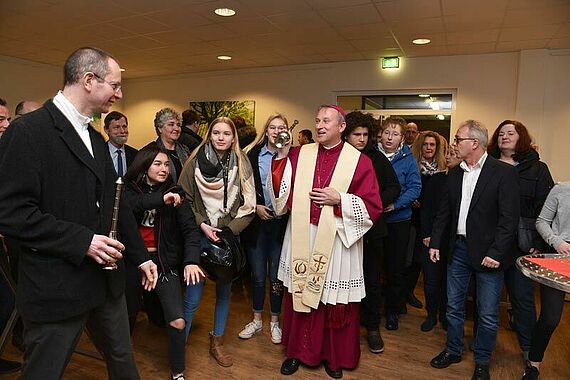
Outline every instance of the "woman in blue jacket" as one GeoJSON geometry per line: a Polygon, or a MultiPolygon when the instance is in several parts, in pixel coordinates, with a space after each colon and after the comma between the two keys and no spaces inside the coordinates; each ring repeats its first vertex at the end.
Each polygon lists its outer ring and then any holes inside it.
{"type": "Polygon", "coordinates": [[[387,279],[386,300],[386,329],[391,330],[398,330],[398,314],[405,304],[405,299],[407,292],[405,269],[406,256],[408,245],[412,212],[411,205],[419,197],[421,190],[421,181],[417,163],[409,148],[403,144],[403,138],[406,122],[402,117],[390,117],[385,119],[380,130],[377,135],[377,149],[389,159],[397,175],[400,186],[400,194],[393,203],[386,205],[384,209],[388,230],[385,249],[386,255],[386,275],[387,279]]]}

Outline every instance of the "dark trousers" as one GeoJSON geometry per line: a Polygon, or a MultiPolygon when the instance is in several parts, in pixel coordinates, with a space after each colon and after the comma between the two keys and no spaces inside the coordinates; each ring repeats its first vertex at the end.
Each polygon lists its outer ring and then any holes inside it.
{"type": "Polygon", "coordinates": [[[13,293],[9,286],[6,282],[2,275],[0,275],[0,336],[5,329],[15,306],[15,298],[13,293]]]}
{"type": "MultiPolygon", "coordinates": [[[[165,320],[168,325],[167,331],[168,337],[168,350],[169,362],[171,371],[175,374],[184,372],[185,366],[185,347],[186,337],[184,328],[180,329],[173,327],[170,323],[178,319],[183,319],[183,300],[181,279],[177,271],[171,271],[165,274],[160,273],[156,288],[154,290],[160,300],[165,320]]],[[[156,254],[151,257],[155,263],[158,261],[156,254]]]]}
{"type": "Polygon", "coordinates": [[[534,282],[529,278],[525,276],[517,269],[514,264],[505,270],[505,283],[509,296],[512,307],[513,321],[520,347],[522,351],[530,351],[532,331],[536,322],[536,312],[534,296],[534,282]]]}
{"type": "Polygon", "coordinates": [[[429,248],[422,244],[424,280],[424,292],[426,304],[426,309],[429,315],[436,315],[439,309],[440,318],[445,318],[447,301],[447,259],[446,255],[440,256],[440,260],[434,263],[429,259],[429,248]]]}
{"type": "Polygon", "coordinates": [[[407,290],[405,295],[406,297],[414,292],[416,286],[423,266],[423,248],[424,246],[418,229],[413,225],[410,229],[408,248],[408,253],[406,263],[406,268],[405,273],[407,290]]]}
{"type": "Polygon", "coordinates": [[[411,221],[407,220],[399,222],[387,223],[388,232],[388,236],[385,240],[386,280],[387,278],[386,295],[386,308],[387,314],[397,314],[404,306],[408,288],[406,280],[406,259],[411,221]]]}
{"type": "Polygon", "coordinates": [[[270,292],[269,293],[271,315],[276,316],[280,315],[283,295],[283,284],[277,277],[283,237],[284,226],[287,220],[284,218],[261,222],[253,245],[247,247],[248,260],[252,274],[252,296],[253,311],[259,313],[263,312],[264,306],[266,286],[266,280],[269,275],[270,292]]]}
{"type": "Polygon", "coordinates": [[[531,343],[531,347],[529,355],[529,360],[535,362],[542,362],[546,350],[551,337],[558,325],[562,315],[564,305],[565,293],[559,290],[544,285],[540,285],[541,301],[541,309],[539,318],[533,329],[531,343]]]}
{"type": "Polygon", "coordinates": [[[368,239],[365,235],[363,257],[364,277],[366,296],[362,301],[361,306],[362,313],[361,318],[362,324],[369,330],[378,330],[380,325],[381,317],[380,309],[381,301],[381,286],[380,277],[381,265],[383,258],[383,239],[379,238],[368,239]]]}
{"type": "Polygon", "coordinates": [[[24,319],[24,341],[26,348],[22,373],[22,379],[55,380],[61,378],[85,326],[94,344],[103,355],[107,364],[108,378],[114,380],[123,379],[127,380],[140,379],[135,362],[130,339],[126,305],[124,295],[118,298],[114,298],[108,294],[106,302],[102,305],[88,312],[62,321],[39,323],[24,319]]]}

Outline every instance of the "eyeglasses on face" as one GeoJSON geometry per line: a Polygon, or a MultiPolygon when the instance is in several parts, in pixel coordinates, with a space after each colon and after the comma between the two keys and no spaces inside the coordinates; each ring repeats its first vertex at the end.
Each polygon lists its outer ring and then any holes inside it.
{"type": "Polygon", "coordinates": [[[387,129],[386,129],[381,133],[384,135],[388,137],[389,136],[396,138],[401,137],[402,135],[401,133],[394,131],[390,131],[387,129]]]}
{"type": "Polygon", "coordinates": [[[122,85],[121,83],[114,83],[106,81],[106,80],[97,74],[93,72],[93,76],[98,80],[108,84],[113,90],[114,92],[118,92],[121,91],[122,85]]]}
{"type": "Polygon", "coordinates": [[[470,140],[477,140],[476,138],[466,137],[467,138],[455,137],[453,141],[454,141],[454,145],[455,143],[456,145],[463,141],[470,140]]]}

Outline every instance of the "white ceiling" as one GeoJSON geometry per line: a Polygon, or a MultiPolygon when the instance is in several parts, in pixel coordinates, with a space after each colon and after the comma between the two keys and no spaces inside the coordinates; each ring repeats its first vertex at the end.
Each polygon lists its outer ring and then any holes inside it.
{"type": "Polygon", "coordinates": [[[252,0],[0,0],[0,54],[53,65],[61,66],[70,52],[81,46],[98,46],[115,55],[126,69],[125,78],[255,67],[377,59],[383,56],[396,55],[407,57],[508,52],[539,48],[553,49],[570,48],[570,0],[252,0]],[[223,18],[212,13],[218,6],[237,10],[237,16],[223,18]],[[411,40],[419,37],[431,38],[431,44],[422,46],[412,45],[411,40]],[[233,56],[231,61],[220,62],[216,57],[223,54],[233,56]]]}

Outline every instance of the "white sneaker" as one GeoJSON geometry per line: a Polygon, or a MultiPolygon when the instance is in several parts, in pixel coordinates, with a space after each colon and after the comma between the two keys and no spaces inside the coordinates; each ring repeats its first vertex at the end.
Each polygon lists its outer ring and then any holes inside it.
{"type": "Polygon", "coordinates": [[[280,327],[279,326],[279,322],[271,322],[270,325],[271,325],[270,329],[271,335],[271,339],[272,343],[276,344],[280,344],[282,340],[282,331],[280,327]]]}
{"type": "Polygon", "coordinates": [[[255,333],[261,332],[262,328],[262,321],[260,320],[253,320],[252,322],[248,323],[242,331],[238,334],[240,339],[248,339],[252,337],[255,333]]]}

